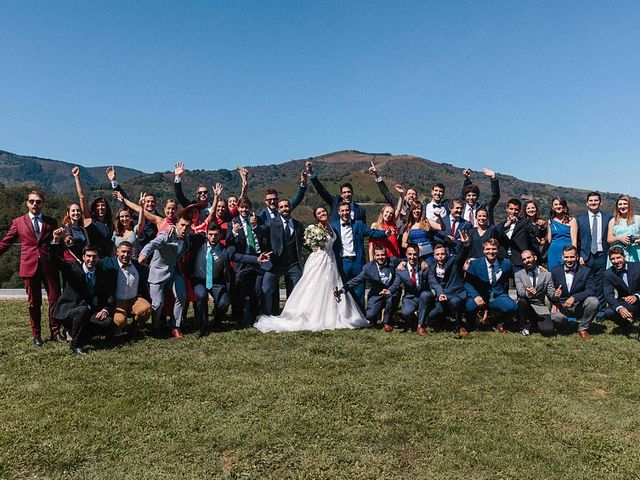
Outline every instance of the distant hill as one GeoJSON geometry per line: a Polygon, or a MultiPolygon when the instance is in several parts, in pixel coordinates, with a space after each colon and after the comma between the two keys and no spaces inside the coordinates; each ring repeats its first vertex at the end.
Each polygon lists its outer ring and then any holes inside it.
{"type": "MultiPolygon", "coordinates": [[[[75,164],[61,161],[28,156],[23,156],[0,150],[0,183],[8,186],[29,185],[36,185],[50,193],[65,193],[75,191],[75,186],[71,171],[75,164]]],[[[101,184],[106,184],[105,167],[80,167],[84,184],[88,187],[95,187],[101,184]]],[[[145,174],[141,171],[124,167],[118,167],[118,173],[122,180],[127,180],[145,174]]]]}

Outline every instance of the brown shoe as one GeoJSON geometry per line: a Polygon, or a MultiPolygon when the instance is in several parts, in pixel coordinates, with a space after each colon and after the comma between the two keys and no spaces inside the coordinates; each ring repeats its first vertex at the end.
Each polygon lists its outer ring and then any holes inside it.
{"type": "Polygon", "coordinates": [[[393,331],[393,326],[391,324],[387,323],[385,325],[384,323],[383,330],[384,332],[389,333],[393,331]]]}
{"type": "Polygon", "coordinates": [[[508,331],[505,327],[501,325],[497,325],[496,330],[500,333],[507,333],[508,331]]]}
{"type": "Polygon", "coordinates": [[[461,338],[465,338],[469,336],[469,332],[463,327],[461,327],[458,332],[458,333],[461,338]]]}
{"type": "Polygon", "coordinates": [[[417,330],[417,334],[420,336],[424,336],[426,335],[426,331],[424,327],[420,325],[418,325],[417,330]]]}
{"type": "Polygon", "coordinates": [[[171,330],[171,334],[174,338],[179,339],[183,339],[184,337],[184,335],[179,328],[174,328],[171,330]]]}
{"type": "Polygon", "coordinates": [[[579,337],[584,340],[589,340],[592,338],[587,330],[579,330],[578,333],[579,337]]]}

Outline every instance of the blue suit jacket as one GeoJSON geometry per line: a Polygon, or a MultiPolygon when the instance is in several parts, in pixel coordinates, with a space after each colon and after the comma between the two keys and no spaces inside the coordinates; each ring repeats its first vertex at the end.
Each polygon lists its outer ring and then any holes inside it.
{"type": "Polygon", "coordinates": [[[435,237],[437,241],[442,243],[446,245],[450,248],[456,246],[456,244],[460,244],[459,239],[460,239],[459,232],[463,230],[468,231],[473,228],[472,224],[461,217],[459,217],[456,223],[456,231],[454,236],[455,242],[453,242],[447,237],[451,236],[451,218],[449,214],[442,219],[445,229],[441,231],[435,232],[435,237]]]}
{"type": "Polygon", "coordinates": [[[572,284],[571,291],[567,287],[565,277],[564,265],[560,265],[552,269],[551,273],[555,288],[562,286],[562,294],[558,302],[563,302],[571,296],[575,298],[576,302],[582,301],[588,297],[595,295],[595,284],[591,269],[582,265],[577,265],[572,284]]]}
{"type": "MultiPolygon", "coordinates": [[[[365,252],[364,239],[366,237],[378,239],[387,237],[384,230],[373,229],[369,227],[363,222],[359,220],[351,221],[353,232],[354,249],[356,256],[356,262],[364,264],[366,260],[365,252]]],[[[335,255],[339,268],[341,268],[342,262],[342,248],[341,229],[340,220],[330,222],[333,229],[336,234],[337,238],[333,246],[335,255]]]]}
{"type": "MultiPolygon", "coordinates": [[[[347,282],[342,289],[343,292],[351,290],[358,285],[368,280],[370,287],[368,297],[379,295],[380,291],[386,288],[390,290],[396,279],[396,273],[395,262],[388,261],[388,266],[391,273],[391,277],[388,284],[384,284],[381,280],[375,261],[370,261],[364,265],[362,271],[355,277],[347,282]]],[[[398,292],[392,292],[395,296],[398,292]]]]}
{"type": "MultiPolygon", "coordinates": [[[[288,267],[289,265],[285,265],[286,261],[284,249],[285,241],[284,225],[279,217],[278,221],[271,222],[268,228],[268,236],[267,234],[268,244],[267,249],[274,252],[271,258],[271,263],[278,267],[288,267]]],[[[293,225],[296,244],[297,259],[289,259],[298,262],[302,268],[303,257],[302,253],[304,229],[302,224],[295,219],[291,219],[293,225]]]]}
{"type": "Polygon", "coordinates": [[[442,284],[436,275],[436,262],[434,258],[428,258],[427,262],[430,268],[427,270],[430,287],[434,290],[436,297],[444,293],[445,295],[450,296],[456,295],[466,299],[467,294],[464,284],[463,268],[471,247],[464,247],[457,253],[451,256],[446,260],[444,266],[445,273],[442,284]]]}
{"type": "Polygon", "coordinates": [[[619,306],[623,306],[623,297],[627,296],[640,294],[640,263],[626,262],[627,278],[628,286],[624,283],[622,279],[617,273],[613,266],[605,271],[603,277],[603,289],[606,301],[614,309],[619,306]],[[614,293],[617,292],[617,299],[614,293]]]}
{"type": "MultiPolygon", "coordinates": [[[[578,249],[582,258],[587,262],[588,262],[591,256],[591,244],[592,240],[590,218],[588,211],[576,215],[576,220],[578,227],[578,249]]],[[[608,224],[612,217],[611,214],[601,211],[601,218],[602,222],[601,229],[602,234],[601,238],[603,250],[606,255],[609,249],[609,245],[607,241],[607,236],[608,224]]]]}
{"type": "MultiPolygon", "coordinates": [[[[429,276],[428,272],[432,269],[429,268],[424,271],[420,270],[417,276],[419,285],[418,287],[414,287],[412,284],[408,269],[402,270],[396,270],[395,279],[390,289],[393,295],[400,293],[401,288],[404,288],[405,295],[412,295],[419,298],[421,292],[426,291],[430,291],[429,276]]],[[[419,264],[417,268],[421,268],[419,264]]]]}
{"type": "MultiPolygon", "coordinates": [[[[331,222],[337,221],[339,220],[338,213],[338,205],[343,202],[342,196],[338,195],[333,196],[328,192],[315,175],[310,178],[319,196],[329,205],[331,205],[330,217],[329,218],[331,222]]],[[[354,220],[360,220],[366,224],[366,210],[353,201],[352,200],[351,205],[354,220]]]]}
{"type": "MultiPolygon", "coordinates": [[[[307,189],[307,185],[299,185],[296,195],[294,198],[290,200],[290,206],[292,211],[301,203],[303,199],[307,189]]],[[[271,216],[267,208],[258,213],[259,222],[269,226],[271,222],[271,216]]],[[[279,219],[280,215],[276,207],[275,214],[279,219]]]]}
{"type": "Polygon", "coordinates": [[[482,258],[475,259],[470,263],[466,273],[464,286],[469,296],[474,297],[480,296],[487,302],[492,292],[495,297],[504,294],[508,294],[509,279],[512,274],[512,267],[511,262],[507,259],[495,259],[502,273],[495,285],[491,286],[487,267],[484,255],[482,258]]]}

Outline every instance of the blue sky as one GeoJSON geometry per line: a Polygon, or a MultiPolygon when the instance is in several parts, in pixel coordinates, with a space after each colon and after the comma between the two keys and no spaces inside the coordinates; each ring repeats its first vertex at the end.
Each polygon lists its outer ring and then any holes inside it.
{"type": "Polygon", "coordinates": [[[442,162],[479,169],[485,166],[528,180],[640,195],[636,165],[640,156],[640,2],[475,1],[439,2],[403,1],[322,2],[276,1],[147,2],[6,0],[0,3],[0,149],[90,165],[120,164],[151,171],[170,169],[176,161],[185,161],[188,168],[214,168],[276,163],[345,149],[414,154],[442,162]]]}

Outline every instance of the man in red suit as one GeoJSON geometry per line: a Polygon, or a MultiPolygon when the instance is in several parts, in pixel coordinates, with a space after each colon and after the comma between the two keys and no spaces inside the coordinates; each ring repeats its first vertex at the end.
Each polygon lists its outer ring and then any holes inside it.
{"type": "Polygon", "coordinates": [[[19,240],[21,247],[19,276],[24,280],[29,304],[29,322],[32,330],[34,346],[42,347],[41,325],[42,285],[46,290],[49,303],[49,322],[52,341],[66,342],[65,338],[59,331],[59,325],[53,318],[53,311],[60,292],[58,270],[49,262],[48,255],[49,245],[52,240],[52,233],[57,227],[57,220],[41,214],[44,207],[44,196],[39,192],[33,191],[28,194],[27,204],[28,210],[27,214],[13,219],[10,229],[0,243],[0,254],[4,253],[12,244],[19,240]]]}

